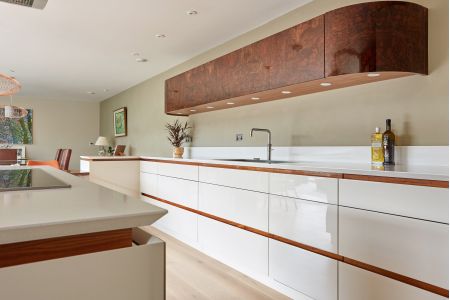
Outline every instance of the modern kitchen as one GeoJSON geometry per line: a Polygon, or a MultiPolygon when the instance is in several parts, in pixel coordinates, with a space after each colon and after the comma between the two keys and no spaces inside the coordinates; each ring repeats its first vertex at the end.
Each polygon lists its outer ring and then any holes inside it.
{"type": "Polygon", "coordinates": [[[222,299],[433,300],[449,298],[449,55],[449,1],[266,0],[224,1],[189,0],[151,1],[0,0],[0,28],[4,45],[0,50],[0,167],[0,300],[222,299]]]}

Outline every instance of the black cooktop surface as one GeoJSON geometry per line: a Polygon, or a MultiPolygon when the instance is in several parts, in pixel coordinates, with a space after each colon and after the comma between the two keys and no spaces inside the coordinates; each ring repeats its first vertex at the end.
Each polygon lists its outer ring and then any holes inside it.
{"type": "Polygon", "coordinates": [[[0,192],[9,191],[34,190],[45,189],[68,188],[72,186],[60,180],[41,169],[0,169],[0,192]]]}

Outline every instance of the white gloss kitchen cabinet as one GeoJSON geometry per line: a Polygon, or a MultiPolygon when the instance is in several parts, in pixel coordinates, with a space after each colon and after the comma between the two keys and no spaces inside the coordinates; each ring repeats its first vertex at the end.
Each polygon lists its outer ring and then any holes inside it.
{"type": "Polygon", "coordinates": [[[347,180],[337,176],[315,174],[283,172],[278,169],[273,171],[268,166],[261,169],[214,165],[164,161],[141,161],[141,192],[146,194],[145,200],[167,209],[169,214],[155,223],[157,227],[209,255],[295,299],[394,299],[441,299],[448,287],[448,188],[430,187],[359,180],[347,180]],[[367,266],[372,266],[393,274],[410,277],[412,281],[406,282],[372,272],[367,266]],[[434,292],[421,289],[421,283],[431,284],[434,292]],[[360,267],[356,267],[350,260],[358,262],[360,267]]]}

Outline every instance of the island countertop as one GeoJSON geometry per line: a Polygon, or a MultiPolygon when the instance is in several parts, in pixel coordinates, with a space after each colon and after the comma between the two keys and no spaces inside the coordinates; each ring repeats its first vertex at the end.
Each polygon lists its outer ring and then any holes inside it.
{"type": "MultiPolygon", "coordinates": [[[[64,182],[71,185],[71,188],[1,192],[0,197],[0,244],[4,244],[57,237],[137,227],[151,224],[168,212],[164,209],[146,203],[138,198],[130,197],[95,184],[62,171],[47,167],[38,167],[46,172],[64,182]]],[[[19,167],[2,166],[0,169],[10,169],[19,167]]]]}

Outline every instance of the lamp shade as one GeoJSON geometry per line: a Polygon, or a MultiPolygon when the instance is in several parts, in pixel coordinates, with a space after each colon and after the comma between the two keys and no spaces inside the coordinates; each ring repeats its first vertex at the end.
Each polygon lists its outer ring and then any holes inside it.
{"type": "Polygon", "coordinates": [[[110,145],[108,139],[106,137],[100,136],[99,136],[95,143],[96,146],[108,146],[110,145]]]}

